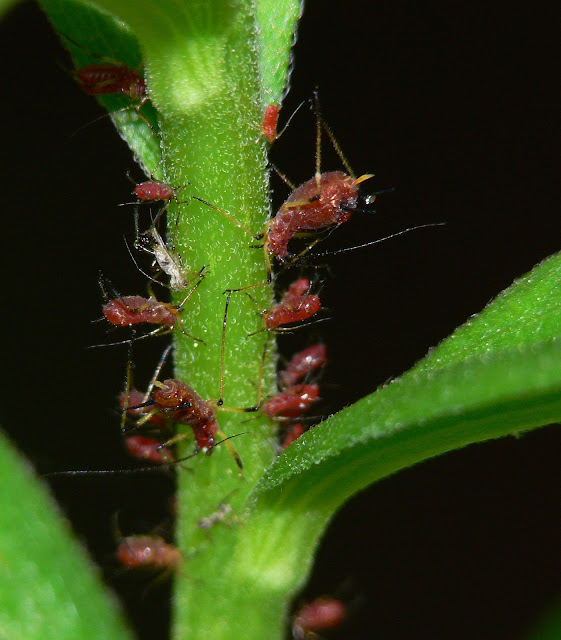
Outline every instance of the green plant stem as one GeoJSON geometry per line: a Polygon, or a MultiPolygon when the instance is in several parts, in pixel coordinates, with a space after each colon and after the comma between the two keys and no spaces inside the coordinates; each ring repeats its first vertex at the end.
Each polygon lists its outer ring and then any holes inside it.
{"type": "MultiPolygon", "coordinates": [[[[161,117],[165,177],[171,185],[191,184],[186,191],[228,211],[255,234],[261,231],[269,214],[265,146],[259,135],[261,106],[251,20],[241,13],[230,24],[224,43],[214,51],[221,59],[208,64],[212,71],[197,74],[195,65],[206,67],[205,61],[197,60],[171,59],[168,52],[146,52],[152,73],[152,95],[161,117]],[[186,66],[185,82],[195,82],[194,87],[176,85],[177,70],[171,69],[180,62],[186,66]]],[[[173,637],[178,639],[250,637],[270,639],[269,589],[240,568],[237,546],[243,530],[245,498],[274,457],[273,426],[254,414],[242,414],[218,410],[219,425],[226,435],[249,432],[231,441],[245,464],[242,477],[225,445],[218,447],[211,457],[201,455],[192,462],[194,473],[178,471],[177,543],[185,556],[185,567],[176,578],[173,637]],[[205,534],[198,526],[199,519],[213,513],[224,500],[233,506],[235,519],[221,523],[205,534]],[[240,619],[239,633],[234,633],[231,624],[240,619]]],[[[176,206],[170,209],[168,231],[187,267],[197,272],[205,264],[209,273],[182,311],[186,330],[206,342],[197,342],[177,330],[175,337],[175,376],[191,385],[205,399],[217,399],[220,393],[221,349],[226,289],[263,283],[266,279],[263,251],[249,247],[257,241],[221,213],[193,199],[188,206],[181,205],[176,227],[176,206]]],[[[266,335],[262,332],[248,338],[248,334],[262,328],[258,308],[244,293],[233,294],[225,338],[224,401],[230,407],[251,407],[258,402],[257,386],[263,385],[263,393],[270,394],[274,383],[271,348],[264,373],[260,370],[266,335]]],[[[270,287],[253,288],[252,295],[264,308],[271,304],[270,287]]],[[[190,437],[184,451],[193,449],[190,427],[184,427],[190,437]]],[[[173,298],[179,303],[186,293],[178,291],[173,298]]],[[[206,49],[213,56],[212,42],[206,49]]]]}

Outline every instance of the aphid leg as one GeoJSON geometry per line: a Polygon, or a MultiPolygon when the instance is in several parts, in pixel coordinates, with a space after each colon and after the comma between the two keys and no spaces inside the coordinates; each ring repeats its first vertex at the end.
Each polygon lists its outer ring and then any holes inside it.
{"type": "MultiPolygon", "coordinates": [[[[152,406],[154,403],[150,399],[154,386],[156,386],[158,378],[170,352],[174,345],[168,345],[163,352],[161,357],[157,365],[142,402],[140,404],[123,408],[123,415],[126,420],[126,412],[139,408],[152,406]]],[[[121,428],[122,433],[128,433],[141,427],[155,415],[158,411],[147,412],[147,413],[136,421],[132,427],[126,427],[122,417],[121,428]]],[[[127,401],[130,393],[130,365],[127,368],[127,383],[128,387],[127,396],[127,401]]],[[[132,361],[132,343],[129,358],[129,365],[132,361]]]]}
{"type": "Polygon", "coordinates": [[[243,230],[253,238],[257,237],[250,229],[241,223],[233,216],[225,210],[220,208],[213,204],[201,198],[196,196],[192,196],[193,198],[208,206],[218,212],[222,214],[230,220],[239,228],[243,230]]]}

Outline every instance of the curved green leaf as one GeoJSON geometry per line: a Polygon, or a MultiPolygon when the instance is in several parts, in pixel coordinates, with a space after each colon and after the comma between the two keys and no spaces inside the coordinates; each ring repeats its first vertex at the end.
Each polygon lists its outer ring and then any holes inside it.
{"type": "Polygon", "coordinates": [[[274,462],[253,494],[256,502],[248,532],[246,553],[262,548],[252,559],[257,571],[281,576],[294,588],[304,579],[310,563],[311,551],[336,509],[351,496],[375,481],[421,461],[468,444],[519,432],[561,420],[561,298],[561,255],[556,255],[544,262],[502,294],[476,318],[469,321],[411,371],[319,425],[299,439],[274,462]],[[273,549],[280,544],[291,552],[282,556],[282,569],[274,559],[273,549]],[[265,541],[257,534],[264,526],[269,530],[265,541]]]}
{"type": "Polygon", "coordinates": [[[32,474],[28,464],[22,462],[4,437],[0,434],[0,548],[0,573],[2,580],[0,591],[0,639],[5,640],[44,640],[51,637],[60,640],[87,640],[94,638],[122,640],[132,638],[112,597],[105,592],[96,571],[77,542],[45,489],[32,474]]]}
{"type": "MultiPolygon", "coordinates": [[[[549,383],[556,385],[558,372],[553,360],[551,371],[536,370],[531,366],[525,366],[525,362],[531,363],[538,349],[555,349],[555,339],[561,335],[561,254],[556,254],[546,260],[502,293],[477,316],[471,319],[433,350],[410,371],[397,380],[326,421],[304,437],[273,464],[261,486],[264,491],[280,484],[297,474],[313,469],[321,475],[321,461],[340,455],[346,449],[361,445],[370,437],[377,438],[381,424],[393,426],[402,422],[422,421],[434,412],[441,412],[446,397],[454,397],[454,402],[460,402],[464,393],[470,404],[478,400],[471,389],[465,389],[464,375],[469,377],[472,368],[484,372],[486,367],[497,367],[497,374],[486,382],[488,386],[480,389],[482,403],[493,399],[493,393],[499,394],[505,381],[499,373],[505,359],[515,358],[521,379],[516,391],[524,396],[524,379],[530,387],[542,375],[549,374],[549,383]],[[424,416],[419,404],[419,393],[427,392],[424,416]],[[441,397],[430,387],[438,383],[446,395],[441,397]]],[[[544,416],[542,425],[552,418],[544,416]]],[[[454,411],[461,410],[459,404],[454,411]]]]}

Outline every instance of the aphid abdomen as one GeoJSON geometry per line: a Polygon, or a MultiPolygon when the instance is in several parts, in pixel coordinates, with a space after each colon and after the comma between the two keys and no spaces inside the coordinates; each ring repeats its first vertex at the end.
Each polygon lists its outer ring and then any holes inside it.
{"type": "Polygon", "coordinates": [[[321,367],[325,365],[327,359],[326,348],[323,343],[318,343],[313,345],[294,355],[287,365],[286,368],[279,373],[279,380],[282,387],[286,388],[294,385],[307,376],[321,367]]]}
{"type": "Polygon", "coordinates": [[[174,456],[171,450],[168,447],[160,448],[160,440],[140,435],[128,436],[125,440],[125,448],[130,456],[158,464],[164,464],[174,461],[174,456]]]}
{"type": "Polygon", "coordinates": [[[152,181],[153,182],[148,182],[137,184],[132,193],[137,196],[142,201],[156,201],[163,200],[167,201],[172,200],[175,196],[175,190],[169,185],[160,182],[152,181]]]}
{"type": "Polygon", "coordinates": [[[297,418],[302,416],[311,406],[315,402],[319,399],[319,386],[316,384],[303,384],[296,385],[269,398],[261,407],[261,411],[270,418],[297,418]]]}

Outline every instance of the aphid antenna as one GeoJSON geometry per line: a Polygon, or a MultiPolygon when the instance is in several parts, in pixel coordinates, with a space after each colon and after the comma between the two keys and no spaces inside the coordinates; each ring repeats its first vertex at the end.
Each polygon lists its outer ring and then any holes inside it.
{"type": "MultiPolygon", "coordinates": [[[[116,66],[125,66],[123,62],[107,56],[100,54],[89,49],[82,44],[75,40],[64,32],[59,32],[59,35],[76,47],[81,50],[95,58],[116,66]]],[[[143,65],[142,63],[137,67],[137,71],[138,70],[142,69],[143,65]]]]}
{"type": "MultiPolygon", "coordinates": [[[[167,286],[151,276],[144,271],[139,265],[130,248],[127,240],[125,236],[123,236],[124,241],[128,252],[138,271],[152,282],[164,287],[167,286]]],[[[135,248],[139,248],[136,242],[135,243],[135,248]]],[[[147,252],[149,250],[143,249],[147,252]]]]}
{"type": "Polygon", "coordinates": [[[360,249],[378,244],[390,239],[392,239],[416,230],[427,228],[446,226],[447,222],[440,222],[438,223],[430,223],[414,226],[369,242],[363,244],[336,250],[317,253],[313,254],[313,257],[319,257],[336,255],[360,249]]]}
{"type": "Polygon", "coordinates": [[[104,301],[108,300],[110,297],[106,289],[110,289],[115,298],[121,298],[121,294],[117,291],[110,279],[105,276],[100,269],[98,272],[98,283],[100,287],[104,301]]]}
{"type": "MultiPolygon", "coordinates": [[[[71,476],[104,475],[115,475],[126,474],[168,472],[172,466],[173,467],[197,456],[203,450],[199,449],[189,455],[177,460],[168,462],[160,465],[156,465],[131,469],[88,470],[74,470],[50,472],[42,475],[46,477],[71,476]]],[[[209,455],[214,448],[227,441],[238,436],[246,434],[250,432],[242,432],[224,438],[207,449],[205,453],[209,455]]],[[[183,469],[193,472],[193,469],[181,466],[183,469]]]]}
{"type": "Polygon", "coordinates": [[[70,137],[74,137],[83,131],[96,123],[111,117],[115,114],[131,110],[132,109],[136,110],[138,115],[153,132],[157,135],[161,135],[159,131],[155,129],[151,123],[139,112],[139,108],[143,106],[147,102],[148,98],[137,105],[131,105],[109,112],[103,114],[86,123],[75,130],[70,137]]]}
{"type": "MultiPolygon", "coordinates": [[[[128,339],[114,342],[104,343],[86,346],[86,349],[94,349],[114,346],[125,345],[125,344],[129,345],[142,340],[157,336],[162,336],[171,333],[173,329],[164,327],[160,327],[145,334],[128,339]]],[[[204,343],[204,341],[183,331],[186,336],[191,338],[196,342],[200,342],[204,343]]],[[[95,320],[91,322],[96,322],[99,320],[95,320]]]]}
{"type": "Polygon", "coordinates": [[[356,185],[363,177],[356,179],[356,176],[340,147],[332,131],[321,115],[319,96],[319,92],[317,88],[313,92],[312,106],[316,119],[316,179],[319,191],[320,182],[319,180],[321,173],[320,167],[321,163],[321,133],[323,129],[328,136],[335,150],[347,172],[355,181],[356,185]]]}
{"type": "Polygon", "coordinates": [[[293,111],[291,115],[290,115],[281,131],[276,135],[276,140],[277,140],[282,136],[289,126],[292,120],[301,108],[306,102],[306,100],[302,100],[299,104],[293,111]]]}
{"type": "Polygon", "coordinates": [[[222,406],[224,403],[223,395],[224,397],[225,371],[225,353],[226,331],[228,312],[232,294],[235,291],[228,291],[223,319],[221,339],[220,362],[219,389],[219,397],[217,401],[217,406],[222,406]]]}
{"type": "MultiPolygon", "coordinates": [[[[219,396],[216,402],[217,407],[221,407],[225,409],[224,404],[225,367],[225,355],[226,331],[229,307],[232,294],[239,290],[226,290],[227,296],[222,326],[220,362],[219,389],[219,396]]],[[[269,338],[264,343],[264,350],[260,361],[259,378],[260,382],[258,387],[259,391],[258,395],[260,399],[264,365],[269,338]]],[[[250,294],[246,290],[246,294],[256,305],[260,310],[260,306],[250,294]]],[[[256,333],[260,333],[263,329],[248,335],[248,337],[256,333]]],[[[244,408],[240,412],[247,412],[244,408]]],[[[253,285],[257,287],[262,285],[253,285]]],[[[258,399],[258,406],[260,402],[258,399]]]]}

